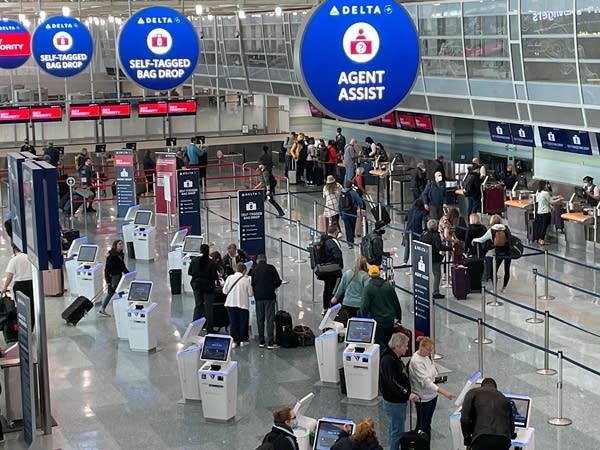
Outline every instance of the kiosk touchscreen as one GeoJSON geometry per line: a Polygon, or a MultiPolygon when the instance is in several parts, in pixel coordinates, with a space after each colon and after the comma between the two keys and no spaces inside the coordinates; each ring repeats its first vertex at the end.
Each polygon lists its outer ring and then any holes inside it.
{"type": "Polygon", "coordinates": [[[318,420],[313,447],[313,450],[330,450],[337,440],[339,436],[340,431],[342,431],[343,427],[348,424],[352,426],[351,435],[354,431],[354,424],[351,420],[332,418],[325,417],[318,420]]]}
{"type": "Polygon", "coordinates": [[[529,428],[529,424],[531,412],[531,397],[510,393],[503,393],[511,405],[516,432],[517,436],[514,441],[522,442],[526,442],[528,438],[527,436],[527,432],[529,428]]]}
{"type": "Polygon", "coordinates": [[[324,383],[340,383],[339,370],[342,366],[342,351],[339,347],[338,335],[344,329],[344,325],[334,320],[342,306],[341,304],[337,304],[328,309],[319,326],[323,333],[315,338],[315,348],[317,359],[320,381],[324,383]]]}
{"type": "Polygon", "coordinates": [[[80,246],[79,251],[77,255],[77,262],[84,265],[90,266],[95,263],[97,255],[98,250],[98,246],[93,244],[84,244],[80,246]]]}
{"type": "Polygon", "coordinates": [[[128,334],[130,349],[136,351],[150,351],[156,348],[157,344],[157,334],[159,323],[157,311],[157,302],[150,302],[150,297],[152,290],[153,283],[150,281],[143,281],[135,280],[130,283],[127,301],[129,305],[127,309],[128,327],[128,334]]]}
{"type": "Polygon", "coordinates": [[[183,254],[200,254],[201,250],[200,249],[203,242],[203,236],[188,235],[190,236],[186,236],[183,245],[183,254]]]}
{"type": "Polygon", "coordinates": [[[347,346],[344,351],[343,356],[343,365],[348,397],[349,399],[366,400],[371,401],[376,399],[378,395],[378,388],[380,353],[379,345],[373,343],[377,324],[375,320],[364,318],[352,318],[348,320],[345,339],[347,346]]]}
{"type": "Polygon", "coordinates": [[[67,258],[71,258],[77,255],[81,246],[88,243],[86,235],[75,239],[71,242],[70,246],[67,252],[67,258]]]}
{"type": "Polygon", "coordinates": [[[212,335],[210,334],[205,337],[201,355],[201,359],[207,361],[214,362],[213,366],[219,366],[219,363],[224,363],[229,362],[232,339],[228,336],[218,335],[212,335]]]}
{"type": "Polygon", "coordinates": [[[150,225],[152,220],[153,212],[148,210],[138,210],[135,215],[133,223],[134,230],[133,233],[133,246],[136,259],[148,261],[153,260],[156,254],[156,228],[150,225]]]}
{"type": "Polygon", "coordinates": [[[170,245],[171,248],[175,248],[182,247],[184,243],[187,233],[187,228],[183,228],[174,233],[174,234],[171,240],[170,245]]]}
{"type": "MultiPolygon", "coordinates": [[[[153,283],[150,281],[131,281],[129,288],[128,297],[128,301],[138,304],[145,304],[149,302],[153,283]]],[[[142,307],[145,305],[139,305],[142,307]]]]}
{"type": "Polygon", "coordinates": [[[144,210],[138,210],[135,215],[134,220],[134,225],[138,227],[140,227],[149,226],[151,222],[152,218],[152,211],[144,210]]]}
{"type": "Polygon", "coordinates": [[[133,221],[137,212],[139,209],[139,205],[134,205],[129,208],[124,218],[124,221],[133,221]]]}
{"type": "Polygon", "coordinates": [[[356,344],[356,349],[359,350],[361,344],[366,345],[373,344],[375,335],[376,323],[373,319],[350,318],[348,321],[345,339],[346,344],[356,344]]]}

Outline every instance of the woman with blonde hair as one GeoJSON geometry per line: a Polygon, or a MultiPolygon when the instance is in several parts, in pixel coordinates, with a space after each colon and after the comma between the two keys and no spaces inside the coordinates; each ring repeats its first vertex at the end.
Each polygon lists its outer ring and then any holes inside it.
{"type": "Polygon", "coordinates": [[[509,242],[511,234],[508,226],[504,225],[501,216],[495,214],[490,219],[489,224],[489,228],[483,236],[471,240],[472,244],[487,244],[482,247],[489,249],[493,249],[497,258],[496,273],[501,264],[504,263],[504,273],[503,286],[499,292],[504,292],[510,279],[510,269],[511,263],[509,242]]]}
{"type": "Polygon", "coordinates": [[[327,226],[339,223],[339,214],[338,205],[339,197],[343,189],[341,184],[337,183],[333,175],[327,175],[326,183],[323,189],[323,197],[325,200],[325,205],[324,216],[327,218],[328,222],[327,226]]]}
{"type": "Polygon", "coordinates": [[[331,448],[331,450],[383,450],[382,446],[380,445],[376,435],[375,425],[373,419],[369,417],[365,417],[356,425],[354,433],[350,436],[351,424],[344,425],[337,441],[331,448]]]}
{"type": "Polygon", "coordinates": [[[354,185],[357,189],[360,196],[362,197],[367,194],[367,192],[364,181],[364,175],[365,171],[364,167],[360,166],[355,170],[355,175],[352,181],[354,185]]]}
{"type": "Polygon", "coordinates": [[[362,305],[362,300],[363,290],[369,281],[369,277],[367,273],[367,262],[365,256],[360,256],[355,260],[354,268],[345,271],[335,292],[331,300],[331,305],[336,304],[343,296],[342,307],[336,318],[337,321],[346,325],[348,319],[356,316],[362,305]]]}

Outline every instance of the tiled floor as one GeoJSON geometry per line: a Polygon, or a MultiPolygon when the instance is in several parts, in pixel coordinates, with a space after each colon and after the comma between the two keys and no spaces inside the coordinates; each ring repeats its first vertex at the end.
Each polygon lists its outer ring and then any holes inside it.
{"type": "MultiPolygon", "coordinates": [[[[233,358],[239,362],[238,413],[234,423],[218,424],[204,421],[201,404],[178,404],[181,395],[176,360],[179,337],[192,317],[193,299],[190,295],[170,296],[166,265],[168,246],[165,216],[158,217],[157,260],[151,263],[128,261],[128,267],[139,271],[139,279],[154,280],[153,300],[158,302],[161,321],[158,352],[148,354],[132,353],[126,341],[117,340],[114,320],[91,313],[75,327],[65,326],[59,314],[71,300],[67,293],[64,298],[46,298],[46,303],[53,416],[58,423],[51,436],[38,436],[34,449],[254,449],[271,426],[271,411],[283,405],[291,405],[310,391],[316,395],[307,414],[316,418],[326,415],[343,416],[358,420],[364,416],[374,417],[381,442],[387,444],[387,421],[381,405],[370,407],[345,404],[338,388],[320,387],[314,348],[280,349],[271,351],[252,345],[234,350],[233,358]]],[[[557,414],[557,377],[536,375],[535,370],[543,364],[541,352],[496,332],[488,332],[494,342],[484,348],[484,374],[496,378],[501,389],[533,396],[533,422],[538,450],[596,450],[600,448],[600,431],[596,425],[600,409],[600,397],[597,392],[599,377],[565,362],[564,415],[574,420],[570,427],[555,427],[547,424],[546,419],[557,414]]],[[[478,347],[473,341],[477,331],[473,322],[437,309],[437,351],[445,356],[439,363],[451,370],[447,387],[458,392],[466,378],[478,368],[478,347]]],[[[290,282],[280,289],[280,307],[291,312],[295,323],[304,323],[316,331],[320,318],[322,283],[316,282],[314,298],[311,272],[308,263],[299,264],[291,260],[297,252],[284,246],[284,278],[290,282]]],[[[586,296],[551,283],[549,292],[558,298],[538,306],[566,320],[600,333],[598,303],[586,296]]],[[[550,347],[590,367],[600,369],[600,356],[597,350],[600,339],[551,321],[550,347]]],[[[539,345],[543,343],[543,325],[530,325],[524,321],[531,313],[506,304],[500,307],[487,307],[488,323],[509,334],[539,345]]],[[[102,223],[97,223],[96,216],[76,217],[74,225],[105,250],[119,234],[118,222],[111,218],[115,208],[104,203],[102,223]]],[[[531,306],[532,267],[543,268],[543,257],[525,257],[513,264],[511,282],[505,296],[531,306]]],[[[551,275],[570,283],[598,292],[599,276],[597,271],[587,270],[549,258],[551,275]]],[[[454,406],[440,398],[434,420],[432,450],[450,450],[451,443],[448,417],[454,406]]],[[[210,238],[216,249],[224,250],[227,243],[238,240],[236,233],[226,233],[229,223],[211,214],[210,238]]],[[[480,295],[472,295],[465,301],[455,301],[449,293],[441,305],[474,318],[480,317],[480,295]]],[[[304,224],[314,224],[312,201],[320,200],[320,195],[301,194],[296,203],[294,214],[304,224]]],[[[269,215],[267,221],[267,234],[296,243],[296,229],[269,215]]],[[[407,326],[411,325],[412,297],[398,291],[407,326]]],[[[279,268],[279,242],[267,239],[269,260],[279,268]]],[[[24,448],[19,433],[7,434],[6,449],[24,448]]],[[[391,230],[386,235],[386,247],[400,247],[400,234],[391,230]]],[[[410,280],[403,270],[396,270],[396,283],[410,290],[410,280]]],[[[227,216],[227,201],[210,201],[210,209],[227,216]]],[[[0,268],[7,263],[8,246],[4,236],[0,242],[0,268]]],[[[597,257],[589,250],[587,254],[569,252],[570,256],[593,264],[597,257]]],[[[350,266],[357,253],[344,248],[346,266],[350,266]]],[[[559,245],[551,246],[550,250],[565,255],[564,241],[561,237],[559,245]]],[[[309,229],[301,228],[301,240],[303,244],[309,239],[309,229]]],[[[550,356],[550,367],[556,367],[556,358],[550,356]]],[[[286,200],[280,201],[287,211],[286,200]]]]}

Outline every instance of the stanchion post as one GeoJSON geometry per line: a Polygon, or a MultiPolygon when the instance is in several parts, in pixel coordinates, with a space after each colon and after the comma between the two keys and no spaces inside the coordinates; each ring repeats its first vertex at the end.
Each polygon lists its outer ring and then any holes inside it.
{"type": "Polygon", "coordinates": [[[210,234],[209,215],[209,207],[207,202],[206,211],[205,230],[205,234],[204,232],[205,238],[205,243],[209,245],[210,245],[210,234]]]}
{"type": "Polygon", "coordinates": [[[2,185],[3,185],[2,181],[0,179],[0,208],[4,209],[5,207],[3,200],[3,189],[2,185]]]}
{"type": "Polygon", "coordinates": [[[297,248],[297,257],[295,260],[296,263],[306,263],[306,260],[302,258],[301,249],[300,222],[299,220],[296,221],[297,233],[297,244],[296,242],[297,248]]]}
{"type": "Polygon", "coordinates": [[[287,194],[288,214],[288,222],[286,225],[286,227],[290,228],[295,226],[295,224],[292,219],[292,210],[291,195],[289,183],[289,179],[286,179],[287,194]]]}
{"type": "Polygon", "coordinates": [[[540,296],[539,297],[540,300],[553,300],[556,298],[553,296],[549,295],[549,254],[548,250],[544,250],[544,272],[545,270],[544,279],[544,295],[540,296]]]}
{"type": "Polygon", "coordinates": [[[446,263],[444,264],[445,280],[444,284],[440,287],[449,288],[453,287],[452,286],[450,278],[450,273],[451,271],[449,269],[452,257],[450,252],[446,252],[446,263]]]}
{"type": "Polygon", "coordinates": [[[73,199],[73,186],[69,185],[69,192],[70,210],[70,214],[71,228],[72,228],[74,216],[73,199]]]}
{"type": "Polygon", "coordinates": [[[557,400],[558,416],[548,419],[548,423],[552,425],[559,426],[567,426],[572,424],[572,420],[568,418],[563,417],[563,362],[563,352],[558,350],[557,355],[558,372],[557,391],[558,389],[557,400]]]}
{"type": "Polygon", "coordinates": [[[493,289],[494,297],[493,301],[487,303],[487,305],[492,306],[499,306],[503,305],[503,302],[497,300],[497,257],[495,251],[492,259],[493,265],[492,269],[493,281],[493,289]]]}
{"type": "MultiPolygon", "coordinates": [[[[486,321],[486,289],[482,288],[481,294],[482,322],[485,323],[486,321]]],[[[489,344],[493,342],[493,340],[486,338],[485,333],[485,327],[483,327],[482,337],[478,335],[478,338],[474,340],[476,341],[474,342],[479,343],[481,338],[481,343],[484,344],[489,344]]]]}
{"type": "Polygon", "coordinates": [[[238,231],[234,228],[233,219],[233,212],[232,201],[232,197],[230,194],[228,197],[229,218],[229,222],[230,226],[228,230],[225,231],[228,232],[233,232],[238,231]]]}
{"type": "Polygon", "coordinates": [[[482,377],[484,372],[484,358],[483,345],[484,327],[484,323],[481,318],[477,319],[478,333],[478,369],[482,377]]]}
{"type": "Polygon", "coordinates": [[[536,267],[533,270],[533,303],[534,313],[533,317],[525,319],[527,323],[534,324],[542,323],[543,319],[537,317],[537,311],[538,307],[537,302],[538,298],[537,293],[537,282],[538,272],[536,267]]]}
{"type": "Polygon", "coordinates": [[[317,233],[319,232],[318,227],[318,216],[317,201],[314,201],[313,206],[314,224],[315,233],[317,233]]]}
{"type": "Polygon", "coordinates": [[[236,189],[236,172],[235,163],[232,159],[231,164],[232,162],[232,168],[233,184],[233,188],[236,189]]]}
{"type": "Polygon", "coordinates": [[[536,373],[543,375],[552,375],[556,374],[556,370],[549,368],[549,358],[548,354],[549,346],[549,334],[550,314],[547,309],[544,313],[545,320],[544,339],[544,367],[536,370],[536,373]]]}
{"type": "MultiPolygon", "coordinates": [[[[435,338],[436,332],[435,308],[435,306],[436,300],[432,298],[432,303],[430,313],[430,321],[431,337],[434,343],[436,342],[435,338]]],[[[439,354],[435,352],[435,346],[434,348],[434,353],[431,355],[433,360],[438,360],[443,359],[443,355],[439,354]]]]}
{"type": "Polygon", "coordinates": [[[280,236],[279,240],[279,244],[280,262],[280,275],[282,280],[282,284],[287,284],[288,282],[283,278],[284,276],[284,266],[283,262],[284,258],[283,253],[283,240],[280,236]]]}

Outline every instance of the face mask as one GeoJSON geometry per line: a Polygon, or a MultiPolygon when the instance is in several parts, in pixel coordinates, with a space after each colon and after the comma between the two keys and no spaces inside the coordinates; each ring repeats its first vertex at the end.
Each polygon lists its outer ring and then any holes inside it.
{"type": "Polygon", "coordinates": [[[436,177],[435,179],[437,183],[438,181],[438,183],[442,181],[442,177],[436,177]]]}
{"type": "Polygon", "coordinates": [[[336,236],[337,239],[340,239],[342,237],[342,233],[340,232],[338,232],[336,236]]]}
{"type": "Polygon", "coordinates": [[[298,420],[299,419],[295,418],[291,420],[291,428],[298,428],[299,424],[298,425],[298,420]]]}

